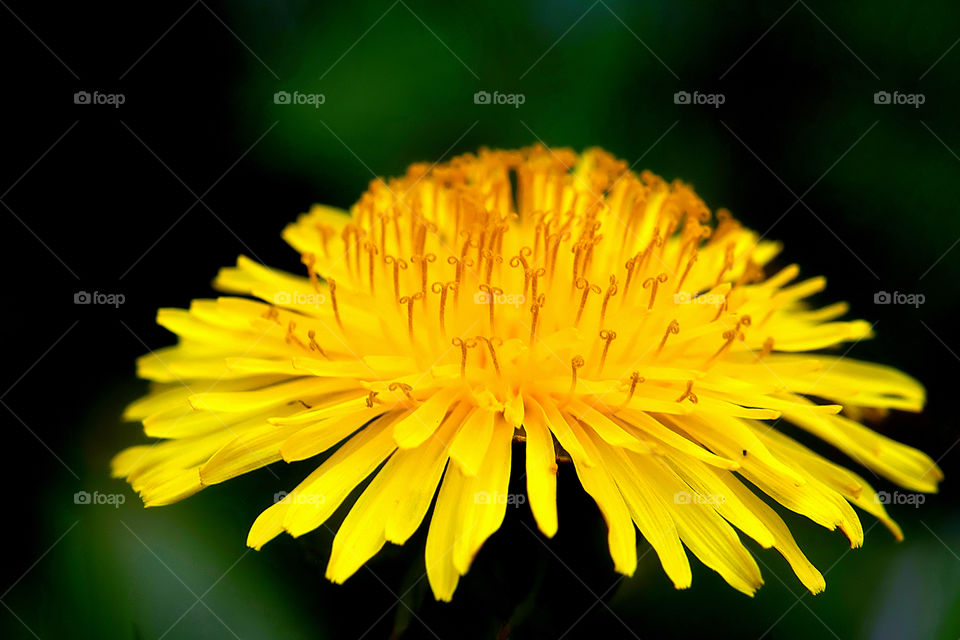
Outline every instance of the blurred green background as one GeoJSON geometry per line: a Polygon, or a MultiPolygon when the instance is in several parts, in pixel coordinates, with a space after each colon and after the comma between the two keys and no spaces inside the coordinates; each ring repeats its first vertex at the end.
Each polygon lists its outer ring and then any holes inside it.
{"type": "MultiPolygon", "coordinates": [[[[509,624],[510,638],[616,637],[941,638],[960,637],[960,530],[955,396],[960,339],[955,332],[960,229],[959,13],[954,2],[484,2],[467,5],[409,0],[320,4],[246,1],[65,7],[56,12],[25,2],[7,4],[2,35],[17,54],[6,65],[11,99],[5,139],[4,225],[8,337],[2,410],[6,428],[7,544],[0,628],[4,637],[189,638],[493,637],[509,624]],[[672,589],[653,554],[645,554],[633,579],[612,572],[601,517],[567,468],[560,473],[560,534],[544,542],[526,507],[510,510],[503,528],[486,545],[450,605],[434,603],[423,578],[423,530],[404,548],[389,547],[342,587],[322,579],[333,533],[323,529],[298,541],[283,537],[256,554],[243,546],[248,526],[278,491],[292,488],[316,463],[272,466],[163,509],[145,510],[127,486],[108,477],[108,461],[116,450],[144,439],[136,425],[119,423],[121,408],[146,390],[133,376],[133,357],[172,341],[153,321],[155,309],[211,295],[210,278],[240,253],[296,271],[298,258],[279,238],[281,228],[315,201],[347,208],[374,177],[400,174],[410,162],[439,160],[481,147],[516,147],[537,142],[578,149],[599,145],[641,168],[692,183],[711,207],[727,207],[744,223],[785,243],[783,259],[830,280],[822,301],[849,300],[853,315],[876,322],[877,339],[854,346],[849,355],[896,365],[928,386],[930,407],[921,415],[894,415],[874,427],[937,458],[947,476],[939,495],[890,509],[907,536],[901,544],[864,514],[865,548],[850,552],[843,537],[790,514],[784,515],[810,559],[827,575],[827,591],[810,597],[776,553],[752,547],[767,585],[749,600],[695,561],[693,589],[672,589]],[[128,300],[120,309],[73,306],[77,290],[121,291],[128,300]],[[127,101],[118,108],[72,104],[70,95],[80,90],[124,93],[127,101]],[[924,294],[920,307],[873,304],[878,291],[924,294]],[[74,504],[76,491],[124,495],[122,506],[74,504]],[[477,91],[524,95],[521,106],[474,103],[477,91]],[[680,91],[723,95],[721,106],[675,103],[680,91]],[[875,103],[881,91],[924,96],[922,106],[875,103]],[[323,105],[276,104],[274,94],[323,94],[323,105]]],[[[825,446],[816,449],[858,469],[825,446]]]]}

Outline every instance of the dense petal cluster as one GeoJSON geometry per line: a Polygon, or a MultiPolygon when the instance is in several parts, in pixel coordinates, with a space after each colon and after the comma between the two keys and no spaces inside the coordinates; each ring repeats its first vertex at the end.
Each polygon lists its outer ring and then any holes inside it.
{"type": "Polygon", "coordinates": [[[425,553],[429,580],[436,598],[448,600],[479,549],[503,521],[513,455],[524,452],[526,497],[541,532],[550,537],[558,530],[557,473],[573,471],[604,514],[614,569],[629,576],[637,564],[637,529],[654,549],[674,586],[685,589],[692,580],[686,549],[743,593],[751,594],[762,584],[761,573],[739,534],[780,551],[809,591],[822,591],[825,580],[801,552],[783,521],[759,493],[831,530],[841,528],[853,547],[862,544],[863,528],[851,504],[882,520],[899,539],[900,533],[867,481],[782,434],[773,421],[783,420],[824,440],[867,469],[913,491],[934,491],[942,475],[930,457],[867,429],[855,419],[865,408],[921,411],[926,396],[920,383],[890,368],[814,352],[871,336],[868,322],[841,320],[846,304],[812,308],[804,300],[825,288],[823,277],[799,281],[797,265],[767,272],[780,246],[741,226],[723,209],[714,215],[687,185],[632,171],[600,149],[582,153],[533,147],[517,151],[483,151],[433,166],[414,164],[402,178],[375,181],[348,213],[318,205],[284,230],[284,237],[301,255],[305,276],[282,273],[244,258],[220,272],[215,285],[229,296],[194,302],[189,310],[162,309],[157,321],[179,336],[179,344],[141,357],[138,372],[155,386],[125,413],[158,442],[129,448],[114,459],[114,473],[129,480],[148,506],[166,504],[267,464],[327,455],[312,474],[259,516],[247,542],[257,549],[284,531],[298,537],[323,525],[359,485],[370,479],[336,534],[326,575],[343,582],[388,542],[403,544],[418,529],[433,504],[425,553]]]}

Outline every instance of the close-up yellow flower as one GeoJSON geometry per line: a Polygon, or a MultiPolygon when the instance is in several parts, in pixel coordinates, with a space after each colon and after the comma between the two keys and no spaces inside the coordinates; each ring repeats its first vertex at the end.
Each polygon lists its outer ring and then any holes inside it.
{"type": "Polygon", "coordinates": [[[846,303],[813,306],[807,299],[825,289],[824,277],[802,279],[797,265],[771,266],[782,246],[740,225],[722,208],[713,213],[688,184],[639,172],[601,150],[574,151],[537,146],[516,151],[482,151],[439,164],[413,164],[402,178],[375,180],[348,212],[317,205],[284,229],[283,238],[301,255],[303,274],[282,273],[245,257],[219,273],[214,284],[224,297],[194,301],[188,310],[160,309],[157,322],[178,336],[179,343],[141,357],[137,371],[154,386],[125,412],[156,442],[128,448],[113,459],[113,473],[128,480],[148,507],[174,503],[203,489],[273,463],[324,457],[313,472],[262,512],[249,531],[246,543],[257,550],[283,532],[299,537],[323,526],[359,486],[365,486],[336,533],[325,576],[338,584],[348,579],[388,542],[400,545],[426,525],[425,569],[435,598],[448,601],[485,541],[499,529],[509,504],[528,503],[542,535],[552,537],[571,512],[558,512],[557,475],[574,473],[605,518],[613,570],[631,576],[637,566],[637,531],[651,545],[676,589],[688,588],[692,579],[689,552],[736,589],[751,596],[764,582],[756,561],[743,543],[744,536],[781,553],[808,591],[822,592],[826,581],[800,550],[778,511],[791,510],[861,546],[865,534],[855,507],[882,521],[897,539],[903,537],[870,482],[822,456],[835,448],[856,465],[912,491],[935,492],[942,473],[928,456],[863,426],[861,418],[891,410],[921,412],[926,398],[922,384],[898,370],[845,357],[845,346],[873,336],[870,321],[843,319],[846,303]],[[791,435],[805,432],[824,442],[822,454],[800,443],[791,435]],[[526,486],[525,496],[509,492],[511,470],[526,486]]]}

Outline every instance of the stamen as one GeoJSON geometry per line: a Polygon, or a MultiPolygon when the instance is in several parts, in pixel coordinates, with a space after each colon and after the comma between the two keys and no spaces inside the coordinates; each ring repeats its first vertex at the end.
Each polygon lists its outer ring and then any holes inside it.
{"type": "Polygon", "coordinates": [[[634,273],[634,268],[639,265],[640,258],[641,254],[639,253],[625,262],[627,273],[625,283],[623,300],[625,304],[634,273]]]}
{"type": "Polygon", "coordinates": [[[679,293],[682,286],[686,278],[690,272],[694,264],[698,258],[698,252],[694,250],[680,279],[679,279],[677,287],[675,293],[679,293]]]}
{"type": "Polygon", "coordinates": [[[332,227],[317,223],[315,227],[321,238],[321,242],[325,257],[329,257],[329,241],[336,231],[332,227]]]}
{"type": "Polygon", "coordinates": [[[289,321],[287,327],[287,332],[285,338],[285,342],[288,344],[294,344],[307,351],[311,350],[293,333],[297,324],[293,321],[289,321]]]}
{"type": "Polygon", "coordinates": [[[327,280],[329,287],[332,305],[336,320],[342,332],[344,329],[340,316],[336,296],[336,281],[331,278],[327,278],[327,280]]]}
{"type": "Polygon", "coordinates": [[[488,338],[481,336],[477,336],[475,340],[483,341],[486,343],[491,356],[491,358],[498,376],[501,377],[501,371],[496,354],[493,343],[497,342],[498,346],[502,345],[502,339],[496,337],[488,338]]]}
{"type": "Polygon", "coordinates": [[[483,249],[482,257],[486,260],[486,271],[485,278],[486,282],[490,282],[492,275],[493,267],[496,262],[502,264],[503,258],[499,255],[494,253],[488,249],[483,249]]]}
{"type": "Polygon", "coordinates": [[[546,275],[546,271],[543,267],[530,271],[531,289],[531,298],[535,300],[538,298],[538,279],[546,275]]]}
{"type": "Polygon", "coordinates": [[[384,259],[385,264],[393,264],[393,280],[395,299],[399,299],[400,296],[399,291],[399,271],[402,269],[407,270],[408,266],[405,260],[387,254],[384,259]]]}
{"type": "Polygon", "coordinates": [[[543,236],[545,241],[547,232],[546,225],[541,221],[537,223],[535,227],[534,238],[533,256],[535,261],[539,255],[540,244],[541,236],[543,236]]]}
{"type": "Polygon", "coordinates": [[[728,308],[728,304],[725,298],[723,302],[719,307],[716,315],[711,322],[714,322],[718,320],[728,308]]]}
{"type": "Polygon", "coordinates": [[[645,378],[639,375],[639,373],[635,371],[631,375],[630,379],[631,383],[627,396],[623,403],[619,408],[626,407],[632,399],[638,384],[645,382],[645,378]]]}
{"type": "Polygon", "coordinates": [[[451,342],[453,346],[459,347],[461,351],[460,375],[461,379],[465,378],[465,370],[467,358],[467,350],[476,346],[476,341],[471,339],[465,341],[458,337],[454,337],[451,342]]]}
{"type": "Polygon", "coordinates": [[[666,282],[668,278],[666,273],[661,272],[655,277],[647,278],[643,283],[643,288],[651,288],[651,295],[648,304],[648,310],[652,310],[654,304],[657,291],[659,284],[666,282]]]}
{"type": "MultiPolygon", "coordinates": [[[[359,245],[359,231],[354,223],[350,223],[345,226],[341,233],[341,237],[344,244],[345,260],[349,268],[351,265],[350,259],[351,249],[351,243],[349,239],[351,235],[355,238],[354,245],[359,245]]],[[[357,263],[356,268],[358,276],[360,271],[359,262],[359,252],[357,249],[356,254],[357,263]]]]}
{"type": "Polygon", "coordinates": [[[575,320],[575,326],[578,326],[585,308],[587,298],[590,292],[598,294],[602,291],[598,285],[591,285],[586,279],[581,277],[575,283],[576,288],[583,290],[579,306],[575,320]]]}
{"type": "MultiPolygon", "coordinates": [[[[502,295],[504,291],[498,287],[492,287],[487,284],[480,284],[478,289],[487,294],[489,310],[489,327],[492,334],[494,330],[494,304],[495,306],[497,296],[502,295]]],[[[478,298],[483,299],[478,293],[475,297],[475,301],[479,302],[478,298]]]]}
{"type": "Polygon", "coordinates": [[[758,357],[763,358],[769,355],[773,351],[774,345],[774,337],[767,337],[764,342],[762,346],[762,350],[758,357]]]}
{"type": "Polygon", "coordinates": [[[599,337],[606,341],[604,345],[598,370],[598,374],[602,372],[611,342],[618,336],[615,331],[605,329],[599,332],[599,337]]]}
{"type": "Polygon", "coordinates": [[[664,347],[668,337],[671,333],[675,335],[679,333],[680,327],[679,322],[674,318],[669,324],[661,341],[656,352],[658,355],[664,347]]]}
{"type": "Polygon", "coordinates": [[[363,248],[368,254],[368,273],[369,277],[371,294],[374,294],[375,290],[375,275],[374,271],[375,265],[375,256],[379,254],[379,250],[376,245],[369,241],[364,241],[363,248]]]}
{"type": "Polygon", "coordinates": [[[323,357],[329,359],[329,358],[322,348],[318,343],[315,338],[316,334],[315,330],[311,329],[312,330],[308,330],[308,336],[310,343],[310,348],[315,350],[319,352],[323,357]]]}
{"type": "Polygon", "coordinates": [[[572,266],[572,281],[574,282],[580,278],[579,270],[580,262],[582,257],[585,257],[586,244],[583,242],[577,242],[571,249],[571,251],[574,255],[572,266]]]}
{"type": "Polygon", "coordinates": [[[569,238],[569,232],[558,233],[552,234],[547,240],[554,239],[553,243],[550,249],[549,258],[547,262],[548,266],[548,272],[552,280],[556,267],[557,256],[560,244],[565,240],[569,238]]]}
{"type": "Polygon", "coordinates": [[[260,316],[266,319],[272,320],[277,324],[282,324],[282,323],[279,317],[279,313],[276,307],[270,307],[260,316]]]}
{"type": "Polygon", "coordinates": [[[365,400],[366,406],[371,409],[374,405],[375,399],[379,392],[375,391],[370,391],[365,400]]]}
{"type": "MultiPolygon", "coordinates": [[[[582,271],[585,274],[589,273],[593,258],[594,248],[604,239],[602,234],[593,238],[592,242],[588,244],[583,266],[582,271]]],[[[600,223],[598,221],[597,226],[599,227],[600,223]]]]}
{"type": "Polygon", "coordinates": [[[698,399],[692,390],[693,385],[693,381],[688,381],[684,393],[678,398],[676,402],[680,403],[687,399],[689,399],[691,403],[696,404],[698,403],[698,399]]]}
{"type": "Polygon", "coordinates": [[[711,362],[719,356],[725,351],[738,339],[742,341],[745,339],[744,333],[740,330],[741,326],[750,326],[751,320],[750,315],[743,315],[738,321],[734,329],[723,332],[722,337],[726,342],[709,358],[707,362],[711,362]]]}
{"type": "Polygon", "coordinates": [[[584,366],[585,362],[582,356],[576,355],[571,360],[571,367],[572,377],[569,395],[572,396],[576,388],[577,382],[577,370],[584,366]]]}
{"type": "Polygon", "coordinates": [[[733,267],[735,260],[734,252],[736,243],[732,242],[726,246],[724,262],[716,281],[715,286],[719,285],[723,280],[724,275],[729,269],[733,267]]]}
{"type": "MultiPolygon", "coordinates": [[[[525,256],[523,254],[523,248],[520,254],[511,258],[508,264],[514,268],[522,268],[524,273],[524,280],[523,295],[527,296],[531,275],[531,271],[525,256]]],[[[524,248],[528,249],[530,248],[524,247],[524,248]]]]}
{"type": "Polygon", "coordinates": [[[405,395],[408,400],[412,400],[411,392],[412,390],[412,386],[408,384],[400,382],[393,382],[389,384],[388,389],[390,391],[401,391],[405,395]]]}
{"type": "MultiPolygon", "coordinates": [[[[421,291],[425,294],[427,290],[428,267],[429,263],[435,262],[437,258],[436,254],[431,253],[421,256],[412,256],[411,261],[415,264],[420,264],[421,282],[421,291]]],[[[426,300],[424,298],[424,305],[426,304],[426,300]]]]}
{"type": "Polygon", "coordinates": [[[531,307],[532,318],[530,330],[530,346],[533,346],[536,334],[536,329],[539,318],[541,308],[543,307],[545,301],[545,297],[542,293],[538,298],[535,299],[531,307]]]}
{"type": "Polygon", "coordinates": [[[428,229],[428,224],[421,223],[418,229],[414,245],[416,255],[422,254],[424,248],[426,243],[426,236],[428,229]]]}
{"type": "Polygon", "coordinates": [[[448,256],[447,260],[448,264],[455,265],[455,282],[458,286],[457,290],[455,290],[455,302],[458,302],[458,296],[459,286],[462,281],[464,266],[472,267],[474,263],[472,259],[463,257],[459,258],[455,256],[448,256]]]}
{"type": "Polygon", "coordinates": [[[609,277],[609,284],[602,303],[600,315],[600,324],[604,324],[605,315],[609,299],[613,296],[617,294],[618,288],[616,277],[614,274],[609,277]]]}
{"type": "Polygon", "coordinates": [[[387,249],[386,242],[386,234],[387,236],[386,228],[388,221],[388,213],[386,211],[377,218],[380,225],[380,252],[384,257],[384,261],[386,262],[387,249]]]}
{"type": "Polygon", "coordinates": [[[409,296],[404,296],[399,299],[399,304],[407,304],[408,328],[408,332],[411,342],[413,342],[413,308],[415,301],[422,299],[423,293],[419,291],[409,296]]]}
{"type": "Polygon", "coordinates": [[[315,292],[319,292],[319,281],[314,267],[316,260],[315,254],[310,253],[304,253],[300,261],[307,267],[308,277],[313,287],[315,292]]]}
{"type": "Polygon", "coordinates": [[[445,311],[447,295],[448,290],[457,290],[457,284],[451,281],[446,283],[438,282],[434,282],[431,286],[431,292],[440,294],[439,315],[439,322],[442,334],[444,338],[446,337],[445,322],[445,311]]]}

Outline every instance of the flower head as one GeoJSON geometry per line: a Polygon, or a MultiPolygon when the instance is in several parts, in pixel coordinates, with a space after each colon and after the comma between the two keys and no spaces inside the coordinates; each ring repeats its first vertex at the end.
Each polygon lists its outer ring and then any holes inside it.
{"type": "Polygon", "coordinates": [[[343,582],[388,542],[403,544],[419,528],[435,499],[425,551],[429,581],[437,598],[448,600],[479,549],[504,519],[515,441],[523,442],[526,497],[541,532],[551,537],[558,529],[557,473],[574,472],[604,514],[614,569],[630,576],[637,565],[636,529],[651,544],[676,588],[689,587],[692,573],[684,546],[736,589],[751,595],[762,583],[761,573],[739,534],[780,551],[809,591],[821,592],[825,581],[798,548],[784,522],[758,492],[861,545],[864,533],[853,505],[881,519],[899,539],[900,533],[867,481],[782,434],[773,421],[782,420],[819,437],[874,473],[915,491],[935,491],[942,474],[928,456],[867,429],[855,419],[862,408],[920,411],[926,398],[921,384],[891,368],[813,352],[871,336],[870,323],[843,320],[844,303],[813,309],[803,301],[826,286],[820,277],[797,282],[798,266],[764,270],[780,247],[738,224],[724,209],[713,215],[688,185],[632,171],[600,149],[583,153],[534,147],[517,151],[485,151],[433,166],[415,163],[401,179],[375,180],[349,213],[318,205],[284,230],[284,237],[301,255],[306,275],[290,275],[240,257],[236,267],[222,270],[214,284],[232,297],[195,301],[189,310],[162,309],[157,321],[179,336],[179,344],[141,357],[138,372],[156,386],[125,412],[160,442],[129,448],[114,459],[114,474],[128,478],[148,506],[167,504],[272,462],[304,460],[334,450],[301,484],[258,516],[247,542],[257,550],[284,530],[296,537],[322,526],[358,485],[372,477],[337,532],[326,575],[343,582]]]}

